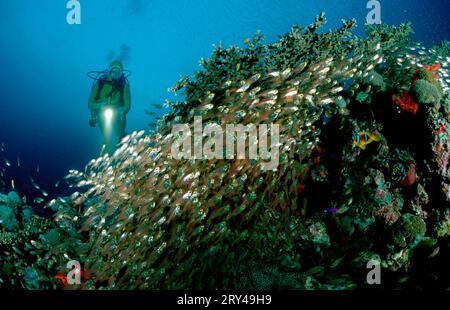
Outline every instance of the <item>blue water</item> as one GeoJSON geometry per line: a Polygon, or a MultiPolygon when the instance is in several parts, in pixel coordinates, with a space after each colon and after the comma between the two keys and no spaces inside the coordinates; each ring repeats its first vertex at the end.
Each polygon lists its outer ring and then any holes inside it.
{"type": "MultiPolygon", "coordinates": [[[[307,25],[322,11],[326,12],[328,21],[325,29],[339,27],[341,19],[355,18],[360,26],[356,32],[361,35],[368,11],[365,0],[344,1],[340,0],[286,0],[282,1],[254,0],[203,1],[199,0],[81,0],[81,25],[68,25],[66,21],[66,0],[1,0],[0,5],[0,70],[0,141],[5,143],[6,151],[0,154],[0,159],[7,158],[11,163],[6,172],[5,180],[8,185],[13,178],[19,191],[29,191],[28,175],[34,176],[46,188],[67,174],[68,169],[82,169],[89,160],[99,154],[101,138],[98,128],[90,128],[88,124],[89,114],[87,103],[92,81],[85,76],[88,71],[105,69],[111,54],[119,54],[121,45],[130,48],[124,65],[133,73],[131,77],[132,108],[128,116],[127,132],[145,128],[152,119],[143,112],[152,109],[149,103],[162,103],[165,98],[174,99],[166,89],[173,85],[181,75],[189,75],[198,69],[198,59],[210,56],[213,44],[222,41],[225,46],[232,44],[242,45],[243,38],[250,37],[259,29],[264,34],[267,42],[275,41],[278,35],[286,33],[293,24],[307,25]],[[20,157],[21,166],[17,168],[17,157],[20,157]]],[[[415,30],[415,39],[429,45],[450,37],[450,28],[448,0],[425,1],[381,0],[381,20],[392,25],[411,20],[415,30]]]]}

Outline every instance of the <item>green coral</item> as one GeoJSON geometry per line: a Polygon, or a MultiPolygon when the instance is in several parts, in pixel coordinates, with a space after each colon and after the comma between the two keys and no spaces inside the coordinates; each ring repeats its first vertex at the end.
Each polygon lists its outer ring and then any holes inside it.
{"type": "Polygon", "coordinates": [[[16,207],[22,204],[22,202],[19,196],[16,191],[12,191],[7,194],[8,202],[11,206],[16,207]]]}
{"type": "MultiPolygon", "coordinates": [[[[411,41],[411,36],[413,33],[413,31],[411,23],[404,23],[396,27],[396,26],[386,24],[370,24],[366,25],[366,32],[369,40],[371,40],[382,43],[382,47],[385,52],[390,52],[407,47],[411,41]]],[[[385,53],[388,55],[390,53],[385,53]]]]}
{"type": "Polygon", "coordinates": [[[420,103],[429,104],[435,104],[439,103],[442,97],[442,93],[438,87],[427,81],[423,79],[418,79],[415,83],[412,89],[412,93],[414,100],[420,103]]]}
{"type": "Polygon", "coordinates": [[[403,267],[408,266],[409,263],[411,258],[411,250],[407,248],[404,248],[398,252],[395,252],[389,253],[384,261],[382,261],[382,267],[388,269],[395,271],[403,267]]]}
{"type": "Polygon", "coordinates": [[[6,230],[10,231],[14,231],[16,228],[18,224],[14,210],[14,209],[6,205],[0,205],[0,227],[2,227],[6,230]]]}
{"type": "Polygon", "coordinates": [[[6,230],[10,231],[14,231],[18,226],[17,215],[17,208],[21,203],[20,199],[16,192],[11,192],[7,195],[1,195],[0,200],[0,228],[2,227],[6,230]]]}
{"type": "Polygon", "coordinates": [[[367,77],[363,79],[363,83],[369,85],[370,85],[379,91],[385,91],[386,89],[386,84],[384,80],[383,76],[374,70],[372,70],[367,77]]]}
{"type": "Polygon", "coordinates": [[[160,121],[161,125],[167,120],[186,117],[190,109],[198,106],[202,100],[210,95],[210,90],[219,88],[227,81],[242,81],[250,78],[256,74],[265,74],[271,71],[284,70],[288,68],[293,68],[305,62],[318,61],[329,57],[342,58],[349,54],[359,42],[352,37],[351,30],[356,27],[356,20],[347,21],[343,20],[342,26],[338,29],[326,32],[320,32],[321,28],[326,22],[325,14],[321,13],[307,28],[295,24],[289,32],[281,36],[277,42],[270,44],[264,44],[264,38],[258,31],[254,36],[243,48],[234,45],[224,49],[221,44],[215,46],[210,58],[200,60],[201,70],[196,71],[191,77],[184,76],[170,89],[173,93],[185,95],[184,101],[167,102],[173,110],[160,121]]]}
{"type": "Polygon", "coordinates": [[[397,148],[387,158],[381,161],[383,166],[388,165],[389,169],[389,173],[391,180],[397,183],[401,181],[406,177],[407,173],[410,169],[410,164],[414,162],[413,158],[408,151],[397,148]]]}
{"type": "Polygon", "coordinates": [[[28,206],[24,206],[22,210],[22,217],[24,221],[29,221],[33,215],[34,213],[32,207],[28,206]]]}
{"type": "Polygon", "coordinates": [[[403,214],[399,220],[396,224],[393,230],[393,237],[394,243],[401,247],[405,247],[409,245],[413,244],[419,240],[425,235],[426,229],[426,224],[424,220],[420,217],[412,214],[403,214]]]}
{"type": "Polygon", "coordinates": [[[369,103],[371,102],[371,98],[369,94],[365,92],[359,92],[356,97],[356,101],[360,102],[361,103],[369,103]]]}
{"type": "Polygon", "coordinates": [[[441,238],[443,237],[450,236],[450,219],[446,219],[439,224],[436,229],[437,231],[437,236],[441,238]]]}
{"type": "MultiPolygon", "coordinates": [[[[368,35],[368,40],[373,42],[380,43],[380,51],[384,58],[386,65],[381,68],[377,68],[377,72],[382,76],[386,91],[387,90],[395,90],[410,83],[411,76],[414,74],[414,70],[410,67],[399,64],[397,60],[399,58],[406,58],[408,48],[411,42],[411,36],[413,32],[411,23],[405,23],[398,26],[383,24],[366,25],[366,31],[368,35]]],[[[384,85],[379,81],[380,86],[384,85]]]]}
{"type": "Polygon", "coordinates": [[[8,202],[8,196],[0,193],[0,204],[7,204],[8,202]]]}

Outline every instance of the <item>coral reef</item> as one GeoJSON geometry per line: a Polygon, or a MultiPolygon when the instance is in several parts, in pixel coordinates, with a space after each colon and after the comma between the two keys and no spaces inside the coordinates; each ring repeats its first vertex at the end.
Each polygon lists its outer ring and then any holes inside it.
{"type": "MultiPolygon", "coordinates": [[[[35,214],[32,207],[26,205],[16,192],[11,192],[7,195],[0,194],[0,288],[29,289],[55,289],[59,287],[53,276],[64,266],[67,261],[68,257],[78,257],[81,252],[79,247],[81,238],[74,229],[58,225],[58,222],[35,214]]],[[[73,210],[73,206],[64,206],[61,201],[58,208],[65,208],[73,210]]]]}
{"type": "MultiPolygon", "coordinates": [[[[450,288],[446,258],[449,252],[450,154],[449,136],[450,104],[446,79],[448,75],[445,48],[426,49],[410,42],[411,26],[372,25],[367,27],[367,37],[352,36],[353,21],[344,21],[341,28],[327,32],[318,31],[326,19],[321,15],[308,27],[295,26],[275,43],[265,44],[259,32],[242,47],[216,47],[209,59],[200,61],[202,69],[176,83],[172,90],[184,94],[186,100],[166,103],[172,110],[161,119],[152,133],[136,132],[124,138],[115,153],[92,160],[83,172],[72,170],[67,178],[79,189],[72,196],[52,202],[47,206],[56,212],[54,221],[37,217],[20,202],[14,209],[8,199],[0,195],[1,215],[5,220],[3,244],[10,252],[0,262],[4,271],[0,276],[15,275],[29,288],[55,286],[68,259],[78,259],[90,274],[82,288],[169,289],[195,288],[200,289],[240,288],[349,289],[366,287],[366,263],[375,258],[382,263],[384,288],[450,288]],[[178,135],[171,132],[174,124],[186,123],[192,133],[195,118],[200,116],[204,125],[224,128],[228,124],[279,124],[279,164],[275,170],[265,170],[267,163],[262,159],[176,159],[170,150],[178,135]],[[11,245],[28,244],[33,239],[26,253],[12,254],[11,245]],[[32,221],[43,223],[29,228],[22,228],[32,221]],[[12,227],[21,233],[8,233],[12,227]],[[50,264],[45,273],[43,262],[50,264]]],[[[204,134],[195,145],[211,144],[214,137],[204,134]]]]}

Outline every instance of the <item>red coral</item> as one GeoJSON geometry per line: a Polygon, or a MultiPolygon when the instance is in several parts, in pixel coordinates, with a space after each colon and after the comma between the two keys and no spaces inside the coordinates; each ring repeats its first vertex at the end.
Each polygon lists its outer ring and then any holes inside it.
{"type": "Polygon", "coordinates": [[[442,123],[440,123],[439,128],[433,131],[433,133],[436,137],[437,136],[441,134],[446,133],[447,129],[446,131],[446,126],[442,123]]]}
{"type": "Polygon", "coordinates": [[[408,92],[404,91],[400,97],[398,97],[394,95],[392,97],[392,102],[396,105],[402,110],[413,115],[416,115],[418,107],[418,104],[415,102],[413,100],[409,94],[408,92]]]}
{"type": "Polygon", "coordinates": [[[430,66],[428,65],[424,65],[425,70],[426,70],[433,74],[434,79],[437,80],[438,76],[436,72],[437,71],[440,69],[440,64],[438,63],[435,64],[430,66]]]}
{"type": "Polygon", "coordinates": [[[299,185],[298,183],[297,190],[297,195],[300,195],[303,191],[305,187],[306,186],[302,183],[300,183],[299,185]]]}
{"type": "Polygon", "coordinates": [[[438,63],[435,64],[430,66],[428,65],[424,65],[424,68],[429,71],[431,72],[438,71],[436,70],[440,69],[440,64],[438,63]]]}
{"type": "MultiPolygon", "coordinates": [[[[84,287],[84,284],[82,284],[75,286],[71,287],[68,283],[67,278],[67,274],[63,272],[59,272],[54,278],[60,286],[64,289],[73,288],[77,288],[79,289],[84,287]]],[[[82,283],[85,283],[89,280],[91,279],[91,277],[87,271],[81,268],[80,273],[80,279],[82,283]]],[[[94,284],[96,284],[96,282],[94,279],[94,284]]]]}
{"type": "Polygon", "coordinates": [[[400,185],[405,186],[410,186],[415,183],[416,177],[416,169],[414,164],[412,163],[410,164],[410,168],[408,171],[405,178],[404,179],[400,181],[400,185]]]}

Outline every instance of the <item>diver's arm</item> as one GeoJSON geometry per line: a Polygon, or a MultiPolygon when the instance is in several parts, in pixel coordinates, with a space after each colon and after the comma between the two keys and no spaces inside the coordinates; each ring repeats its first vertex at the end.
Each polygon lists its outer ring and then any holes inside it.
{"type": "Polygon", "coordinates": [[[124,114],[127,114],[129,111],[131,107],[131,101],[130,86],[128,82],[127,81],[124,87],[124,104],[123,106],[124,110],[124,114]]]}
{"type": "Polygon", "coordinates": [[[95,101],[98,90],[98,81],[95,81],[93,84],[90,95],[89,99],[88,106],[90,110],[96,110],[100,108],[100,104],[95,101]]]}

